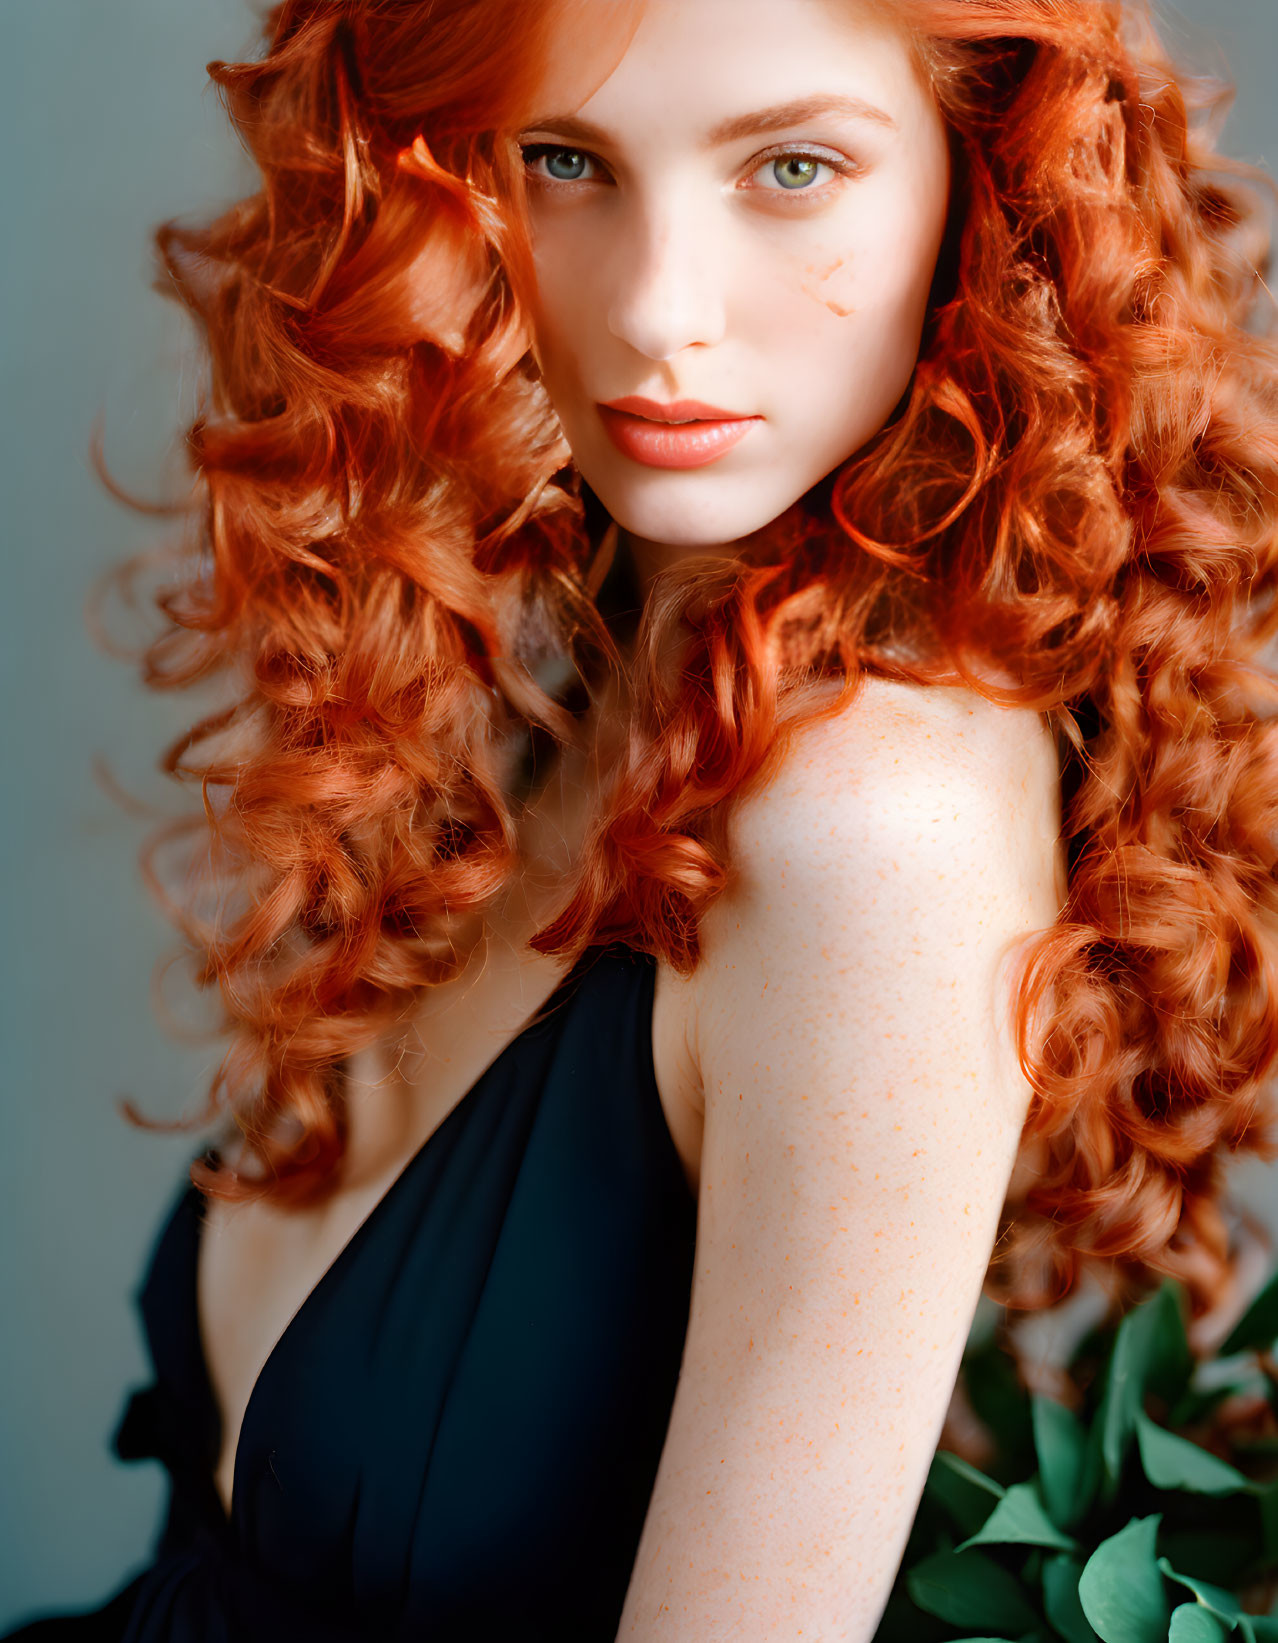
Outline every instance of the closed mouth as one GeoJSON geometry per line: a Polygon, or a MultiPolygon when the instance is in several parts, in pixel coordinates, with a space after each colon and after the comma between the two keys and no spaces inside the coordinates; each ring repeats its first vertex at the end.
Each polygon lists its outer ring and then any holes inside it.
{"type": "Polygon", "coordinates": [[[668,425],[679,425],[697,422],[725,422],[757,420],[749,415],[690,399],[663,404],[642,396],[626,396],[602,404],[602,408],[668,425]]]}
{"type": "Polygon", "coordinates": [[[612,444],[622,455],[644,467],[671,470],[694,470],[712,464],[742,441],[763,417],[726,412],[699,401],[682,401],[666,404],[635,397],[598,404],[600,418],[612,444]]]}

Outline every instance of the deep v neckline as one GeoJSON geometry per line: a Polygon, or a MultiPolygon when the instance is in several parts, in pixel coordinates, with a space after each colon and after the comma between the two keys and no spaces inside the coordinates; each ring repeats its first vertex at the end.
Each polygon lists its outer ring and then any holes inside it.
{"type": "MultiPolygon", "coordinates": [[[[524,1039],[550,1022],[552,1010],[565,1004],[571,985],[579,979],[591,950],[587,948],[565,972],[529,1018],[498,1051],[410,1157],[361,1220],[289,1318],[264,1359],[252,1383],[242,1413],[233,1457],[230,1511],[225,1508],[216,1480],[225,1434],[225,1420],[214,1390],[200,1326],[198,1275],[204,1221],[201,1211],[202,1192],[193,1182],[188,1185],[186,1198],[191,1211],[192,1227],[190,1262],[191,1331],[209,1417],[210,1442],[213,1458],[208,1484],[219,1519],[227,1532],[234,1529],[241,1492],[240,1469],[246,1430],[265,1381],[303,1317],[335,1282],[340,1269],[346,1266],[407,1177],[413,1174],[445,1130],[456,1127],[459,1114],[471,1108],[474,1096],[524,1039]]],[[[218,1157],[216,1148],[208,1148],[201,1155],[218,1157]]]]}

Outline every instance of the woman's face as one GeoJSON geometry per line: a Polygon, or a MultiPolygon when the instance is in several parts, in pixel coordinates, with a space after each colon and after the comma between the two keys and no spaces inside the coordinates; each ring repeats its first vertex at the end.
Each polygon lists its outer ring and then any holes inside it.
{"type": "MultiPolygon", "coordinates": [[[[519,133],[528,176],[536,271],[535,346],[547,389],[584,478],[625,531],[639,539],[692,548],[731,543],[766,525],[864,444],[885,423],[912,376],[947,213],[949,168],[945,127],[901,31],[865,0],[647,0],[630,43],[606,81],[597,84],[598,45],[585,7],[556,24],[531,123],[519,133]]],[[[594,0],[602,28],[616,0],[594,0]]]]}

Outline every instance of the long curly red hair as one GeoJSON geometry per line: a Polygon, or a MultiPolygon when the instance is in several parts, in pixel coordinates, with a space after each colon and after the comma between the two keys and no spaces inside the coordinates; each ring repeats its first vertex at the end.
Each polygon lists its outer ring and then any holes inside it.
{"type": "MultiPolygon", "coordinates": [[[[1059,732],[1069,892],[1056,925],[1033,940],[1020,978],[1018,1025],[1038,1167],[991,1270],[1003,1293],[1025,1305],[1063,1294],[1085,1261],[1182,1275],[1202,1300],[1228,1253],[1218,1201],[1223,1154],[1267,1145],[1264,1081],[1278,1050],[1275,948],[1278,749],[1261,649],[1278,624],[1278,358],[1262,280],[1269,244],[1262,178],[1214,152],[1219,90],[1176,73],[1146,21],[1101,0],[893,0],[911,24],[953,142],[956,197],[920,358],[906,402],[869,446],[779,520],[765,545],[717,564],[695,559],[659,578],[643,612],[630,670],[634,712],[565,912],[533,940],[547,954],[620,938],[687,972],[698,960],[698,921],[728,879],[727,814],[736,796],[767,779],[796,727],[845,703],[866,671],[929,684],[954,678],[1046,714],[1059,732]]],[[[261,191],[203,226],[160,230],[165,284],[199,321],[212,367],[206,402],[188,437],[203,525],[180,579],[159,598],[169,626],[147,656],[148,682],[167,688],[221,673],[232,696],[167,753],[167,769],[203,785],[193,877],[171,904],[222,1000],[231,1045],[197,1124],[232,1113],[257,1172],[192,1168],[205,1192],[301,1204],[327,1192],[346,1141],[341,1068],[466,962],[485,910],[519,870],[515,809],[500,776],[512,736],[575,737],[575,711],[533,680],[538,660],[565,654],[588,694],[618,657],[586,580],[592,550],[579,481],[528,350],[528,255],[511,130],[540,48],[551,0],[286,0],[271,12],[262,60],[210,69],[262,174],[261,191]]]]}

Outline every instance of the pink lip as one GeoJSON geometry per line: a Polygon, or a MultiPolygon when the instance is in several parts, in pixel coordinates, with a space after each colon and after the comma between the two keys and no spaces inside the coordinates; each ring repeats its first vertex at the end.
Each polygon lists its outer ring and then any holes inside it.
{"type": "Polygon", "coordinates": [[[762,417],[741,415],[689,399],[664,405],[639,396],[630,396],[599,405],[601,420],[612,442],[622,454],[647,466],[670,469],[693,469],[712,463],[736,445],[762,417]]]}
{"type": "Polygon", "coordinates": [[[629,396],[603,403],[605,408],[638,416],[649,420],[668,423],[681,423],[694,420],[715,421],[743,420],[742,414],[694,400],[682,400],[665,405],[641,396],[629,396]]]}

